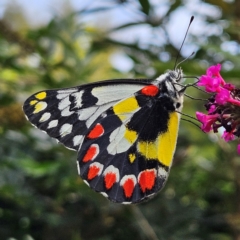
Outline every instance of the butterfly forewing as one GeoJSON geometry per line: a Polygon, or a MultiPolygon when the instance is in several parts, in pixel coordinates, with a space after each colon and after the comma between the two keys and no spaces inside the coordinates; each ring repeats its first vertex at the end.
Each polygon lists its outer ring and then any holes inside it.
{"type": "Polygon", "coordinates": [[[74,150],[78,150],[81,143],[89,128],[99,115],[100,115],[115,103],[119,101],[120,99],[125,98],[137,91],[145,85],[149,84],[149,80],[143,80],[135,81],[123,79],[114,81],[112,80],[96,83],[83,85],[78,87],[55,90],[47,90],[36,93],[27,99],[24,104],[23,109],[29,121],[35,126],[45,132],[50,136],[56,139],[67,147],[74,150]]]}

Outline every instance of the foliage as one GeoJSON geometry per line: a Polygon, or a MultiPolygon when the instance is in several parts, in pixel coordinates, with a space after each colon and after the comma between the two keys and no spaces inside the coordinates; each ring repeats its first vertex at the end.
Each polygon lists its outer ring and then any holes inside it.
{"type": "MultiPolygon", "coordinates": [[[[185,6],[182,1],[169,1],[166,12],[160,17],[156,15],[154,3],[147,0],[134,0],[134,11],[140,20],[133,20],[110,29],[98,28],[82,22],[84,16],[94,16],[98,12],[106,13],[114,8],[130,9],[130,1],[109,1],[110,6],[89,7],[77,12],[71,11],[62,16],[55,16],[48,24],[33,28],[24,19],[23,15],[11,15],[10,21],[7,15],[0,21],[0,163],[0,239],[100,239],[104,240],[115,239],[240,239],[240,161],[234,146],[226,144],[215,134],[206,135],[188,122],[182,121],[177,149],[169,180],[164,190],[149,202],[134,206],[125,206],[112,203],[88,188],[77,175],[76,164],[76,153],[66,149],[29,124],[25,119],[21,107],[24,99],[34,92],[44,89],[68,87],[102,79],[128,77],[155,77],[174,66],[178,49],[172,42],[166,27],[174,14],[185,6]],[[128,42],[111,37],[111,34],[146,25],[153,33],[157,31],[163,33],[160,46],[150,42],[144,45],[139,41],[128,42]],[[122,51],[133,64],[129,72],[121,72],[112,66],[109,59],[114,53],[122,51]],[[20,18],[21,22],[15,30],[10,23],[20,18]],[[166,62],[160,52],[165,54],[170,60],[166,62]]],[[[239,16],[235,2],[229,3],[222,1],[210,1],[207,6],[219,10],[220,14],[215,17],[196,11],[196,18],[203,18],[207,28],[213,27],[223,29],[222,33],[206,33],[203,37],[190,34],[184,48],[194,43],[197,49],[194,58],[181,65],[186,75],[195,76],[202,75],[209,64],[221,62],[225,70],[224,79],[236,82],[240,74],[239,59],[239,37],[238,28],[239,16]],[[228,50],[228,44],[238,49],[234,52],[228,50]]],[[[203,109],[202,102],[186,98],[184,112],[191,115],[203,109]]],[[[207,98],[206,94],[189,87],[188,94],[195,97],[207,98]]]]}

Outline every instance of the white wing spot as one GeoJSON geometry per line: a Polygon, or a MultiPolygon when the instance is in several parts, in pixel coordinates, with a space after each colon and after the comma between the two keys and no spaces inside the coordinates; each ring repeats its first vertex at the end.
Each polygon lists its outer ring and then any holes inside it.
{"type": "Polygon", "coordinates": [[[65,108],[62,112],[61,110],[61,116],[65,116],[63,117],[68,116],[69,116],[73,114],[74,112],[73,111],[69,111],[69,107],[65,108]]]}
{"type": "Polygon", "coordinates": [[[78,144],[80,148],[84,139],[84,136],[82,135],[76,135],[73,139],[73,144],[74,146],[78,146],[78,144]]]}
{"type": "Polygon", "coordinates": [[[53,120],[50,122],[49,123],[47,128],[49,129],[57,126],[58,124],[58,120],[53,120]]]}
{"type": "Polygon", "coordinates": [[[121,125],[120,127],[114,130],[111,134],[109,138],[110,143],[107,148],[108,153],[112,155],[116,155],[115,154],[124,152],[128,150],[132,145],[124,136],[126,129],[125,125],[121,125]]]}
{"type": "Polygon", "coordinates": [[[65,98],[62,100],[60,102],[58,106],[59,110],[62,110],[68,107],[69,107],[69,106],[71,103],[69,100],[68,96],[67,98],[65,98]]]}
{"type": "Polygon", "coordinates": [[[164,168],[160,167],[158,169],[158,177],[163,178],[167,178],[168,174],[168,173],[164,168]]]}
{"type": "Polygon", "coordinates": [[[48,120],[51,116],[51,113],[47,112],[45,112],[40,119],[39,122],[43,122],[48,120]]]}
{"type": "Polygon", "coordinates": [[[75,107],[77,108],[81,108],[82,106],[82,96],[84,92],[85,91],[80,91],[78,92],[72,93],[71,95],[75,97],[75,107]]]}
{"type": "Polygon", "coordinates": [[[72,129],[73,126],[70,124],[67,123],[63,125],[62,126],[60,130],[60,135],[63,137],[66,135],[71,133],[72,129]]]}

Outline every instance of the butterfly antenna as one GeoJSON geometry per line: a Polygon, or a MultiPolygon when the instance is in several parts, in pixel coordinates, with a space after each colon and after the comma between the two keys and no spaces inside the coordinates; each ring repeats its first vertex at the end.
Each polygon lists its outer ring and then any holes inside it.
{"type": "Polygon", "coordinates": [[[174,69],[176,70],[180,64],[181,64],[185,61],[187,60],[195,54],[195,52],[192,52],[191,55],[190,55],[186,58],[181,61],[177,64],[175,62],[175,68],[174,69]]]}
{"type": "Polygon", "coordinates": [[[191,16],[191,18],[186,32],[183,40],[178,52],[174,66],[175,71],[176,70],[178,58],[179,58],[181,50],[186,39],[186,37],[188,33],[190,26],[194,19],[194,16],[191,16]]]}

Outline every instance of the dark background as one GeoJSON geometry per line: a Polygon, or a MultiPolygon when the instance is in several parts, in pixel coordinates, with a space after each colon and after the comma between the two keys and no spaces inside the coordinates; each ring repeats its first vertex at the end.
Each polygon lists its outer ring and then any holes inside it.
{"type": "MultiPolygon", "coordinates": [[[[168,69],[172,70],[191,15],[196,16],[181,52],[180,61],[195,51],[195,55],[181,65],[186,76],[199,76],[205,73],[208,66],[218,63],[222,63],[222,75],[226,81],[239,85],[240,69],[240,1],[169,1],[127,0],[79,1],[83,3],[79,8],[70,1],[49,1],[47,13],[39,7],[36,12],[37,1],[29,1],[30,17],[26,13],[26,1],[1,1],[0,6],[1,10],[0,29],[0,239],[13,239],[28,240],[35,239],[58,240],[102,239],[100,240],[121,239],[215,239],[219,240],[240,239],[240,159],[236,152],[237,141],[229,143],[224,142],[218,134],[205,134],[189,122],[181,121],[178,143],[170,176],[165,188],[153,199],[145,203],[132,206],[112,203],[87,187],[77,175],[76,162],[76,153],[66,149],[27,122],[22,111],[22,104],[29,95],[41,90],[74,86],[103,79],[140,77],[155,78],[168,69]],[[30,7],[34,2],[35,12],[30,7]]],[[[194,117],[196,111],[204,111],[203,102],[185,98],[184,112],[194,117]]],[[[190,87],[186,93],[196,98],[208,96],[190,87]]],[[[196,81],[188,78],[187,82],[196,81]]]]}

